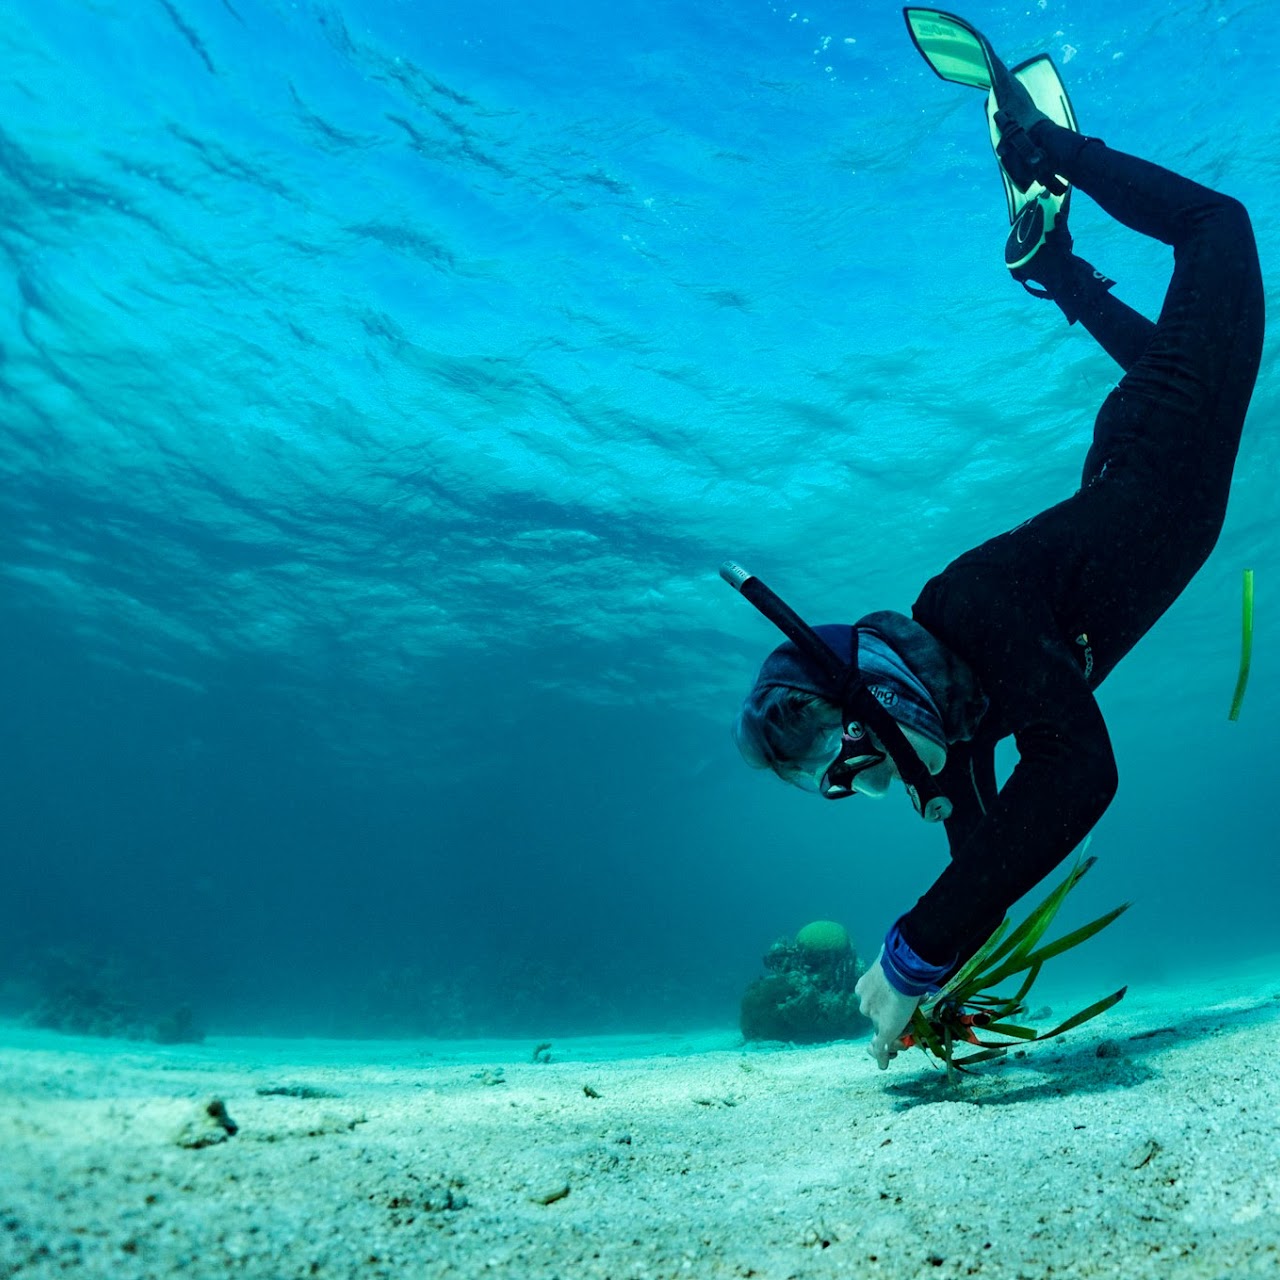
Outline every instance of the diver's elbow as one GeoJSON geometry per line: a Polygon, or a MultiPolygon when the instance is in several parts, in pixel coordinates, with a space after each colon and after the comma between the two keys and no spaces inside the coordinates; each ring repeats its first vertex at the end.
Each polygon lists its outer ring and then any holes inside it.
{"type": "Polygon", "coordinates": [[[1114,754],[1108,743],[1105,748],[1092,753],[1089,764],[1088,777],[1083,792],[1089,799],[1095,821],[1102,816],[1117,794],[1119,782],[1118,771],[1114,754]]]}

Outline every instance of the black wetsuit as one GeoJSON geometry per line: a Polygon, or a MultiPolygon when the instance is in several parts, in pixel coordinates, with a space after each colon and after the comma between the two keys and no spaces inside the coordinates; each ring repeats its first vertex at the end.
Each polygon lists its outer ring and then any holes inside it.
{"type": "Polygon", "coordinates": [[[947,824],[952,861],[900,924],[905,941],[925,960],[939,965],[967,958],[995,928],[1013,903],[1052,870],[1094,826],[1115,794],[1117,774],[1109,737],[1093,691],[1180,594],[1214,547],[1224,519],[1235,458],[1261,355],[1265,298],[1248,214],[1239,202],[1094,141],[1044,123],[1033,131],[1058,171],[1120,222],[1175,247],[1175,271],[1155,326],[1099,287],[1077,305],[1078,317],[1127,371],[1098,414],[1079,492],[1067,500],[961,556],[925,586],[913,608],[914,619],[973,667],[991,704],[974,741],[952,744],[941,782],[955,809],[947,824]],[[993,761],[995,742],[1012,733],[1021,758],[997,794],[993,761]]]}

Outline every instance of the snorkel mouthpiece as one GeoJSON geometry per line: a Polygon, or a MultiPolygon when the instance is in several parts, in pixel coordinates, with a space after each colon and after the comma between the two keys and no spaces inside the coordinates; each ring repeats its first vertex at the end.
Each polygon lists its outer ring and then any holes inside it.
{"type": "Polygon", "coordinates": [[[830,688],[830,701],[840,709],[843,724],[856,721],[872,730],[890,756],[918,813],[928,822],[945,821],[953,808],[891,714],[884,708],[867,687],[857,663],[857,628],[852,628],[852,660],[848,663],[768,587],[736,562],[726,561],[720,568],[720,576],[781,631],[813,663],[830,688]]]}

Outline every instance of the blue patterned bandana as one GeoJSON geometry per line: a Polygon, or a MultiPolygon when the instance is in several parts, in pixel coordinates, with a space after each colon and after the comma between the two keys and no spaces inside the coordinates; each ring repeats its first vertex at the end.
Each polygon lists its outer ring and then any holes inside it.
{"type": "MultiPolygon", "coordinates": [[[[945,748],[947,741],[941,714],[926,687],[894,649],[874,631],[861,626],[858,631],[858,664],[870,691],[898,722],[945,748]]],[[[743,719],[750,721],[752,709],[761,705],[763,695],[773,688],[797,689],[830,701],[830,685],[811,665],[795,645],[788,641],[774,650],[765,661],[743,709],[743,719]]],[[[846,663],[851,657],[853,628],[846,624],[826,624],[815,627],[813,631],[846,663]]]]}

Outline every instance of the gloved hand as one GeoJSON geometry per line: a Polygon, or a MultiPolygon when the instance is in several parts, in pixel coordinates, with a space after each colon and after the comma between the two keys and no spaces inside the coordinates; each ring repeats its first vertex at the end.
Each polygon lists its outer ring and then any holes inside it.
{"type": "Polygon", "coordinates": [[[861,1013],[872,1021],[874,1032],[868,1052],[876,1061],[881,1070],[887,1069],[889,1062],[900,1050],[899,1041],[922,997],[904,995],[893,987],[886,977],[883,965],[884,948],[882,947],[876,961],[859,980],[855,988],[861,1013]]]}

